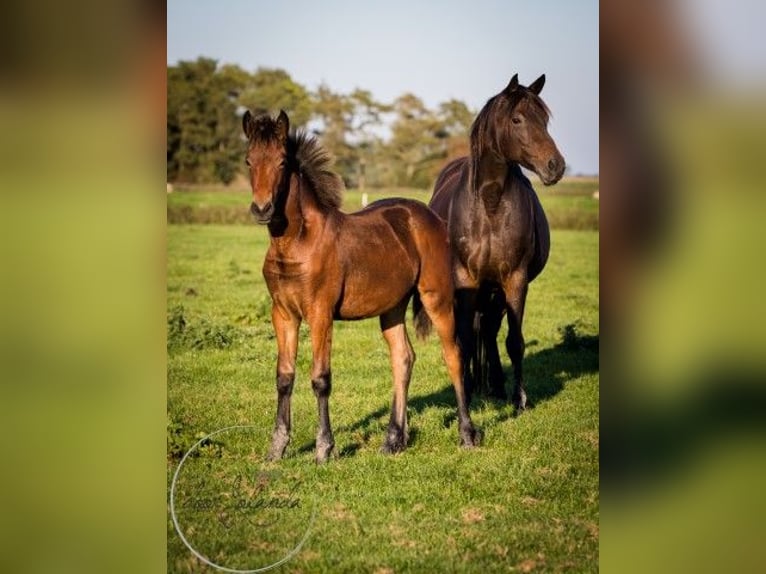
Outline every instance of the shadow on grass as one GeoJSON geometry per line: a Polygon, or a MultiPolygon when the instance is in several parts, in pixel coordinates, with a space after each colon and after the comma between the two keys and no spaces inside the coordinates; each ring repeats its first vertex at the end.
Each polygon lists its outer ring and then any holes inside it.
{"type": "MultiPolygon", "coordinates": [[[[587,374],[599,372],[599,335],[579,335],[573,323],[559,329],[561,340],[554,346],[526,356],[524,360],[524,375],[527,398],[532,407],[536,404],[552,398],[560,392],[566,383],[587,374]]],[[[510,392],[512,384],[512,368],[508,364],[504,370],[506,378],[506,386],[510,392]]]]}
{"type": "MultiPolygon", "coordinates": [[[[524,357],[524,377],[529,409],[554,397],[563,390],[565,384],[582,376],[599,371],[599,335],[578,335],[575,325],[569,324],[559,329],[560,341],[552,347],[528,354],[524,357]]],[[[337,454],[342,457],[353,457],[361,447],[365,446],[376,431],[370,427],[385,429],[390,415],[391,403],[387,403],[351,424],[337,427],[336,432],[362,434],[355,441],[342,447],[337,454]]],[[[419,414],[430,408],[447,406],[451,411],[444,416],[444,427],[448,428],[456,423],[454,390],[450,384],[430,394],[410,397],[408,401],[408,413],[419,414]]],[[[494,410],[496,414],[484,423],[483,427],[493,427],[517,415],[516,409],[505,408],[509,403],[482,396],[474,396],[470,410],[494,410]]],[[[504,356],[506,386],[509,395],[513,383],[511,364],[504,356]]],[[[408,445],[417,444],[417,430],[410,428],[408,445]]],[[[314,451],[313,441],[302,446],[297,452],[304,453],[314,451]]],[[[535,346],[531,341],[527,348],[535,346]]]]}

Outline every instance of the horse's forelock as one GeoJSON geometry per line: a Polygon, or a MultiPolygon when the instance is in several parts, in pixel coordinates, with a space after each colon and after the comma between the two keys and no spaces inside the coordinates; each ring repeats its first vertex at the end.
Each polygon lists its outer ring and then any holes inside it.
{"type": "Polygon", "coordinates": [[[546,126],[551,114],[550,110],[543,100],[537,95],[532,92],[527,90],[525,96],[516,104],[523,107],[527,113],[527,115],[531,115],[537,118],[546,126]]]}
{"type": "Polygon", "coordinates": [[[253,143],[268,143],[277,140],[278,133],[276,121],[266,114],[255,118],[253,121],[249,139],[253,143]]]}

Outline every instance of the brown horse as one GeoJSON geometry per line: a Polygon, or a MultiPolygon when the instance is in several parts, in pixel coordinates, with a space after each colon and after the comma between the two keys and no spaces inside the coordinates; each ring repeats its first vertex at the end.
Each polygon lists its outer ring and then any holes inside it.
{"type": "Polygon", "coordinates": [[[276,120],[268,116],[254,117],[247,111],[243,118],[243,129],[249,141],[247,155],[252,191],[251,212],[258,222],[268,225],[271,240],[262,271],[272,298],[272,319],[278,344],[276,423],[269,455],[272,460],[281,458],[290,440],[290,404],[294,381],[299,325],[304,318],[309,324],[313,358],[311,373],[312,387],[318,402],[319,424],[316,445],[316,462],[326,461],[334,446],[327,402],[331,391],[331,344],[333,319],[352,320],[379,316],[382,333],[389,346],[394,383],[392,412],[383,449],[388,454],[404,450],[407,440],[407,393],[415,355],[405,327],[405,312],[410,298],[414,293],[439,334],[447,367],[456,395],[460,438],[463,446],[473,446],[476,435],[466,406],[460,353],[456,343],[453,304],[454,289],[450,271],[450,254],[445,224],[422,203],[401,199],[379,200],[360,212],[347,215],[339,210],[343,188],[340,177],[330,170],[330,158],[315,139],[289,133],[289,118],[282,110],[276,120]]]}
{"type": "Polygon", "coordinates": [[[521,172],[520,165],[537,173],[545,185],[555,184],[563,174],[566,163],[546,129],[550,112],[539,96],[545,81],[544,74],[528,87],[521,86],[515,74],[506,88],[488,101],[475,120],[470,134],[470,156],[454,160],[443,169],[437,180],[430,206],[447,223],[453,252],[453,268],[456,290],[456,322],[469,401],[474,385],[482,386],[487,376],[492,396],[507,398],[496,340],[503,316],[507,312],[509,329],[505,347],[514,366],[513,403],[521,410],[527,405],[522,376],[524,345],[522,324],[528,285],[544,268],[549,254],[549,228],[543,209],[529,181],[521,172]]]}

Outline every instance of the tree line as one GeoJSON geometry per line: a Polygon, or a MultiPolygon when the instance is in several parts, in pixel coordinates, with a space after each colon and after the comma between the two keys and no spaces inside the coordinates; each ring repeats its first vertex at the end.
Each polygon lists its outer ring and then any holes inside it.
{"type": "Polygon", "coordinates": [[[440,103],[436,109],[430,109],[415,94],[405,93],[389,103],[376,101],[368,90],[358,89],[346,94],[336,92],[326,85],[320,85],[316,91],[310,91],[281,69],[261,68],[251,73],[236,65],[219,65],[216,60],[201,57],[194,61],[183,61],[167,68],[167,177],[169,182],[190,183],[232,183],[244,170],[245,145],[241,128],[241,116],[246,108],[255,113],[273,113],[283,108],[290,116],[292,126],[305,129],[315,134],[336,159],[336,168],[348,187],[381,187],[400,186],[429,188],[447,160],[467,153],[469,130],[475,115],[461,100],[451,100],[440,103]]]}

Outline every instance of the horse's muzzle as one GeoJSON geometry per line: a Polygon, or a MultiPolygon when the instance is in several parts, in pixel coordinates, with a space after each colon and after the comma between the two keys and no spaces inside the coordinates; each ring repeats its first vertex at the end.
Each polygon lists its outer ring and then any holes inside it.
{"type": "Polygon", "coordinates": [[[563,156],[558,155],[549,159],[544,169],[538,172],[545,186],[552,185],[558,182],[564,174],[566,165],[563,156]]]}
{"type": "Polygon", "coordinates": [[[267,224],[271,219],[274,213],[274,207],[273,203],[269,201],[263,207],[259,207],[255,202],[251,202],[250,211],[256,220],[257,223],[263,224],[267,224]]]}

